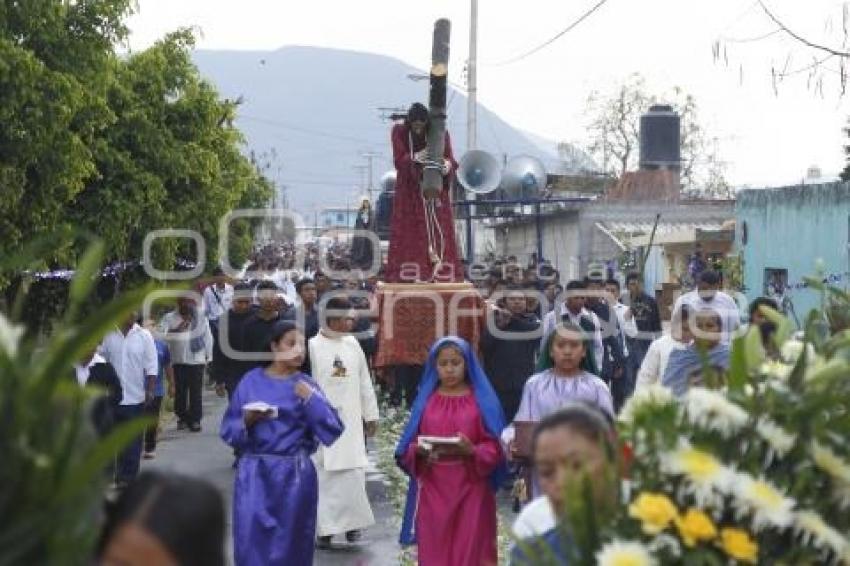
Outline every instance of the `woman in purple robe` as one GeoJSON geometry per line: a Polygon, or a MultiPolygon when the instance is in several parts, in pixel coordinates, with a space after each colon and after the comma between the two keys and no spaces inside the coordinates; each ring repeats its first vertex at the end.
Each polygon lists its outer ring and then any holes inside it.
{"type": "Polygon", "coordinates": [[[265,368],[256,368],[245,374],[233,394],[221,425],[221,437],[240,453],[234,482],[233,511],[234,558],[237,566],[301,564],[311,564],[313,557],[318,497],[316,473],[310,457],[316,450],[319,442],[329,446],[341,435],[344,427],[338,415],[314,381],[299,370],[304,358],[304,337],[291,321],[280,321],[272,329],[269,345],[275,360],[265,368]],[[264,402],[267,406],[245,406],[264,402]]]}

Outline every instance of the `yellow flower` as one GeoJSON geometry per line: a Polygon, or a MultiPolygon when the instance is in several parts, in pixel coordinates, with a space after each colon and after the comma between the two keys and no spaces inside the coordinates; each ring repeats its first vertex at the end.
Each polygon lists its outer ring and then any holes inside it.
{"type": "Polygon", "coordinates": [[[757,559],[758,549],[756,542],[752,540],[748,533],[742,530],[733,528],[725,528],[721,530],[721,545],[726,554],[739,561],[744,562],[755,563],[757,559]]]}
{"type": "Polygon", "coordinates": [[[702,508],[722,505],[722,495],[729,492],[733,476],[732,472],[710,453],[692,447],[687,440],[681,439],[678,446],[672,451],[661,455],[661,471],[669,475],[683,476],[685,480],[685,491],[696,498],[696,506],[702,508]]]}
{"type": "Polygon", "coordinates": [[[629,515],[633,518],[639,519],[642,523],[642,528],[645,533],[651,535],[657,534],[663,530],[677,517],[678,513],[677,509],[673,503],[663,494],[650,493],[641,493],[637,498],[629,507],[629,515]]]}
{"type": "Polygon", "coordinates": [[[683,541],[687,546],[692,547],[698,542],[713,540],[717,535],[717,530],[711,519],[703,512],[693,508],[688,510],[684,516],[675,518],[676,526],[683,541]]]}

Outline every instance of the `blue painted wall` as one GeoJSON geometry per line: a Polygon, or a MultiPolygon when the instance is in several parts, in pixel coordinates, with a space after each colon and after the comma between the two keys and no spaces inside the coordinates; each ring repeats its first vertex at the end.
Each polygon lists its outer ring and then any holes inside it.
{"type": "Polygon", "coordinates": [[[744,259],[744,281],[747,299],[751,300],[764,293],[766,268],[787,269],[789,286],[787,292],[797,316],[802,321],[810,309],[818,307],[819,294],[801,286],[802,278],[815,274],[817,260],[822,260],[825,275],[832,276],[832,283],[842,289],[850,285],[850,183],[830,183],[767,189],[749,189],[738,192],[736,206],[736,245],[744,259]]]}

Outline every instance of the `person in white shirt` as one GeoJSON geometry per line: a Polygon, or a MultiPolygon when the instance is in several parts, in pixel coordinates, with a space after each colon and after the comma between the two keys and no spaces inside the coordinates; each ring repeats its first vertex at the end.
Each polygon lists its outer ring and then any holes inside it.
{"type": "Polygon", "coordinates": [[[373,436],[377,430],[379,414],[377,402],[366,358],[358,342],[353,336],[347,335],[348,321],[352,318],[350,303],[345,299],[336,297],[329,300],[325,308],[327,318],[318,334],[307,342],[313,375],[330,403],[338,412],[345,426],[343,434],[329,447],[321,446],[313,457],[317,470],[319,494],[317,525],[317,535],[320,548],[330,548],[332,536],[344,533],[349,543],[360,539],[362,529],[375,523],[366,491],[366,468],[368,464],[364,439],[364,421],[366,435],[373,436]]]}
{"type": "Polygon", "coordinates": [[[188,428],[193,432],[201,431],[202,405],[201,396],[205,366],[212,361],[213,351],[213,337],[208,320],[199,313],[192,299],[188,297],[179,297],[177,301],[177,309],[166,314],[160,324],[160,331],[170,350],[175,384],[174,411],[178,418],[178,429],[188,428]]]}
{"type": "Polygon", "coordinates": [[[587,289],[587,285],[584,281],[574,280],[567,284],[563,299],[559,297],[558,304],[555,309],[546,314],[543,320],[543,335],[541,339],[541,349],[546,347],[548,335],[562,322],[570,322],[593,336],[593,354],[596,371],[601,371],[604,355],[604,349],[601,332],[601,325],[596,315],[585,308],[586,298],[582,292],[587,289]]]}
{"type": "Polygon", "coordinates": [[[214,279],[212,283],[204,289],[203,296],[203,304],[204,312],[209,322],[214,324],[224,312],[228,311],[232,303],[233,295],[233,287],[227,283],[223,270],[218,266],[213,272],[214,279]]]}
{"type": "Polygon", "coordinates": [[[680,296],[675,303],[673,311],[679,309],[685,304],[694,312],[706,309],[710,309],[720,314],[722,326],[722,334],[721,343],[728,344],[730,343],[734,333],[740,325],[740,313],[738,305],[731,296],[719,290],[721,282],[719,273],[710,270],[700,273],[696,289],[680,296]]]}
{"type": "MultiPolygon", "coordinates": [[[[113,366],[121,383],[122,397],[120,404],[115,409],[115,425],[142,417],[145,402],[153,398],[158,366],[158,358],[153,336],[137,323],[138,313],[133,312],[120,327],[106,336],[102,342],[100,352],[104,359],[113,366]]],[[[115,478],[117,485],[124,486],[138,475],[142,449],[142,436],[140,432],[118,457],[115,478]]]]}
{"type": "Polygon", "coordinates": [[[639,369],[636,382],[636,390],[661,383],[670,355],[673,351],[686,348],[692,339],[689,322],[691,309],[686,305],[673,312],[670,333],[666,333],[652,342],[639,369]]]}

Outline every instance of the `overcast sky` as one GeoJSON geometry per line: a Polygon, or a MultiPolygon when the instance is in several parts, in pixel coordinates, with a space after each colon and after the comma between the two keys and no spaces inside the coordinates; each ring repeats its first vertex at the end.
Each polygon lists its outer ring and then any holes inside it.
{"type": "MultiPolygon", "coordinates": [[[[719,152],[728,164],[727,178],[735,185],[763,186],[798,182],[811,164],[820,166],[828,178],[843,168],[847,98],[840,97],[837,60],[828,61],[824,73],[823,96],[808,85],[805,71],[785,80],[774,94],[770,67],[799,70],[821,55],[776,33],[763,40],[727,43],[727,62],[713,58],[712,45],[716,39],[747,40],[776,30],[755,1],[743,0],[610,0],[584,22],[540,52],[512,64],[498,65],[531,49],[558,33],[599,0],[481,0],[479,30],[479,101],[517,127],[551,139],[587,144],[585,104],[590,91],[609,92],[631,73],[641,72],[653,92],[663,93],[678,85],[696,97],[706,129],[719,139],[719,152]]],[[[271,50],[288,45],[322,46],[385,54],[424,69],[429,65],[433,20],[447,16],[453,23],[450,66],[455,83],[463,83],[462,68],[468,54],[469,3],[465,0],[363,0],[316,0],[305,2],[273,0],[139,0],[139,10],[130,20],[132,50],[144,48],[169,31],[182,26],[197,27],[199,49],[271,50]]],[[[842,3],[824,0],[765,0],[793,31],[836,47],[841,48],[842,3]]]]}

